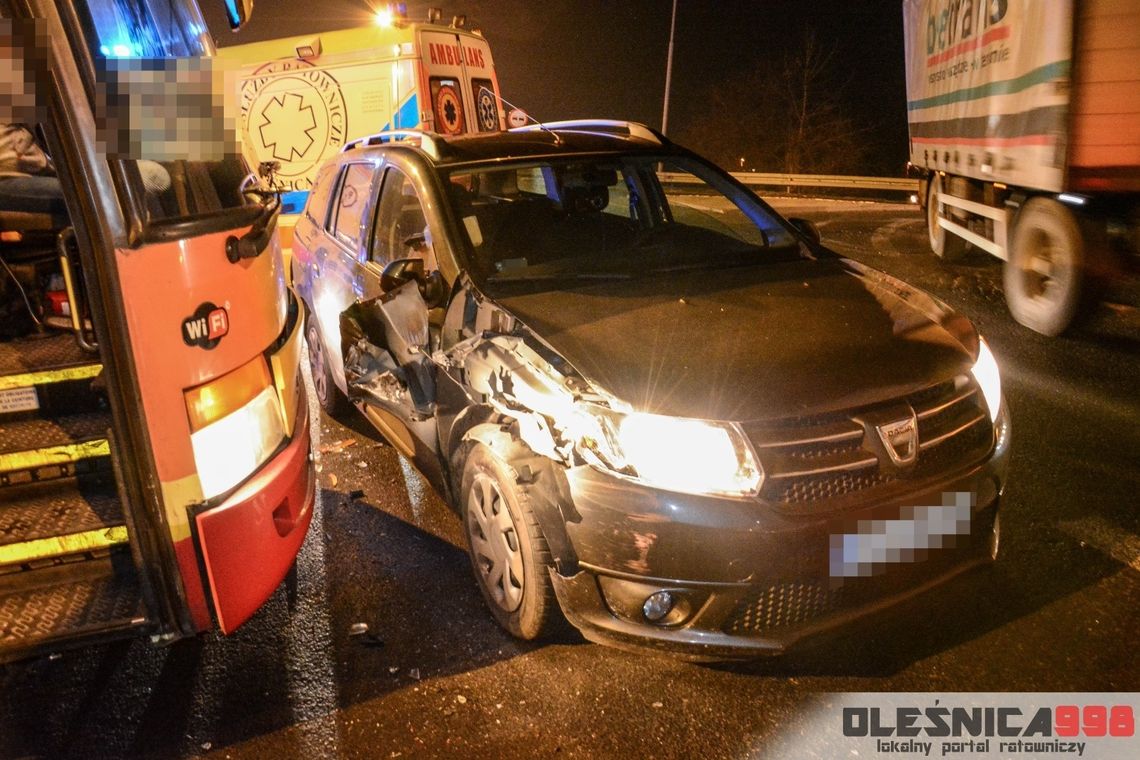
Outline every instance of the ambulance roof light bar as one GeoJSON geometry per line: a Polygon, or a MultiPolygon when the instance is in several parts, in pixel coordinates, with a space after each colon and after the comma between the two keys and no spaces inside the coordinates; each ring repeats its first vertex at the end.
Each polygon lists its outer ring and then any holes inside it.
{"type": "Polygon", "coordinates": [[[341,153],[360,148],[378,145],[388,142],[392,142],[399,138],[408,139],[419,139],[420,147],[431,157],[438,160],[441,156],[440,146],[437,135],[420,130],[402,129],[384,131],[347,142],[341,149],[341,153]]]}
{"type": "Polygon", "coordinates": [[[508,131],[533,131],[537,130],[552,131],[569,131],[590,132],[609,135],[618,135],[625,134],[632,138],[661,145],[667,142],[666,138],[656,130],[643,124],[635,122],[615,120],[595,120],[585,119],[549,122],[545,122],[514,128],[508,131]]]}

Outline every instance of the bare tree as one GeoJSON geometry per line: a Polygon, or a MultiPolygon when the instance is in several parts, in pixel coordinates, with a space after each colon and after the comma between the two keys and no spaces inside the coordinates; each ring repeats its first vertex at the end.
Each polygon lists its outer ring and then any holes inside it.
{"type": "Polygon", "coordinates": [[[862,164],[867,152],[865,141],[860,139],[868,129],[858,127],[850,116],[842,97],[846,85],[836,68],[836,48],[821,46],[814,32],[808,31],[799,50],[785,57],[781,73],[784,89],[784,101],[789,119],[784,148],[784,171],[790,173],[827,173],[854,170],[862,164]]]}
{"type": "Polygon", "coordinates": [[[744,168],[793,173],[859,173],[869,153],[866,139],[869,129],[851,117],[835,48],[820,44],[813,32],[807,33],[799,49],[777,60],[771,60],[711,87],[702,105],[701,116],[680,127],[677,137],[732,171],[744,168]]]}

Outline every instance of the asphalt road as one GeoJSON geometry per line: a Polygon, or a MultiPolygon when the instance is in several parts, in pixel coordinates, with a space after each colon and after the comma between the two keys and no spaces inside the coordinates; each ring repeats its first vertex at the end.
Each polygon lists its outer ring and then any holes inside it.
{"type": "Polygon", "coordinates": [[[282,589],[252,621],[228,640],[212,634],[157,650],[141,640],[0,668],[0,756],[85,757],[113,756],[322,757],[492,756],[537,757],[760,757],[775,741],[795,734],[830,691],[1140,691],[1140,509],[1140,396],[1140,315],[1135,284],[1116,289],[1086,324],[1070,336],[1048,340],[1015,325],[1003,309],[998,262],[980,255],[957,266],[942,266],[927,252],[920,212],[907,205],[776,200],[785,213],[814,219],[833,248],[927,288],[977,321],[998,356],[1014,421],[1013,463],[1003,504],[1003,557],[993,572],[983,571],[783,659],[714,667],[599,647],[572,635],[540,645],[522,645],[498,630],[485,610],[469,568],[459,521],[417,473],[359,419],[319,419],[320,499],[293,589],[282,589]],[[349,635],[358,622],[368,625],[367,635],[349,635]]]}

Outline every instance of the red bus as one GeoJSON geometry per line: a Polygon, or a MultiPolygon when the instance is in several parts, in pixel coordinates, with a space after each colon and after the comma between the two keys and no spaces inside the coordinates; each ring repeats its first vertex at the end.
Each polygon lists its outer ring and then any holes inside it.
{"type": "MultiPolygon", "coordinates": [[[[228,634],[249,618],[289,574],[311,521],[315,488],[306,393],[299,373],[303,313],[288,285],[274,228],[280,202],[228,144],[210,68],[213,45],[197,4],[179,0],[0,0],[0,53],[9,72],[3,124],[23,126],[55,166],[52,176],[0,172],[0,549],[0,662],[114,637],[144,635],[162,643],[217,627],[228,634]],[[36,184],[54,187],[54,193],[21,195],[19,190],[36,184]]],[[[245,21],[251,0],[224,0],[233,27],[245,21]]]]}

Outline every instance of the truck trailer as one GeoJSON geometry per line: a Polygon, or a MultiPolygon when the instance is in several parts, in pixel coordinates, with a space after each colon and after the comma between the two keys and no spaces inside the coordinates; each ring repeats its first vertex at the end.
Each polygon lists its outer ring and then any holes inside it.
{"type": "Polygon", "coordinates": [[[1004,292],[1011,313],[1019,323],[1050,337],[1061,333],[1094,302],[1110,277],[1135,265],[1140,217],[1140,4],[1129,0],[903,0],[910,170],[919,175],[931,249],[949,263],[976,247],[1004,261],[1004,292]]]}

